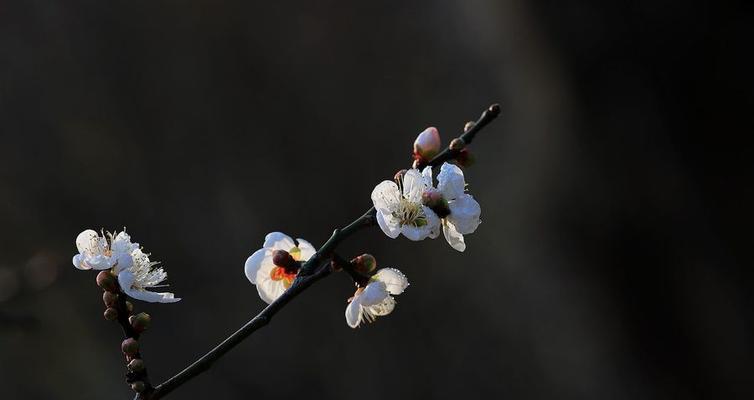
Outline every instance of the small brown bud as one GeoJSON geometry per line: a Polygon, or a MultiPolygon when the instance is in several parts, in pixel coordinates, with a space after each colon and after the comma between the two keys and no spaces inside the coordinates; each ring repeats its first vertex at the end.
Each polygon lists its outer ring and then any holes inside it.
{"type": "Polygon", "coordinates": [[[297,263],[293,257],[289,252],[282,250],[275,250],[272,254],[272,260],[273,264],[279,267],[283,268],[287,271],[294,271],[298,269],[297,263]]]}
{"type": "Polygon", "coordinates": [[[422,200],[423,204],[430,208],[436,213],[439,218],[444,218],[450,214],[449,204],[439,191],[431,190],[433,191],[425,191],[422,195],[422,200]]]}
{"type": "Polygon", "coordinates": [[[128,338],[123,341],[121,346],[123,353],[129,356],[133,356],[137,354],[139,351],[139,346],[138,341],[133,338],[128,338]]]}
{"type": "Polygon", "coordinates": [[[133,313],[134,308],[133,304],[130,301],[126,301],[125,304],[126,304],[126,308],[129,314],[133,313]]]}
{"type": "Polygon", "coordinates": [[[133,372],[140,372],[144,370],[145,368],[145,364],[143,360],[141,359],[132,359],[127,366],[128,369],[133,372]]]}
{"type": "Polygon", "coordinates": [[[140,333],[147,329],[151,323],[151,316],[146,313],[142,312],[138,314],[129,317],[129,322],[135,331],[140,333]]]}
{"type": "Polygon", "coordinates": [[[467,132],[477,124],[473,121],[468,121],[464,126],[464,132],[467,132]]]}
{"type": "Polygon", "coordinates": [[[131,387],[135,392],[140,393],[144,392],[146,390],[146,386],[144,382],[142,381],[136,381],[132,383],[131,382],[131,387]]]}
{"type": "Polygon", "coordinates": [[[469,167],[473,165],[475,161],[475,157],[470,153],[468,149],[464,148],[459,153],[455,160],[456,164],[460,166],[465,168],[469,167]]]}
{"type": "Polygon", "coordinates": [[[104,293],[103,291],[103,300],[104,304],[108,307],[111,307],[115,305],[118,299],[118,294],[109,291],[105,291],[104,293]]]}
{"type": "Polygon", "coordinates": [[[451,141],[449,148],[452,150],[460,150],[464,148],[465,146],[465,142],[460,138],[456,138],[451,141]]]}
{"type": "Polygon", "coordinates": [[[368,254],[364,254],[354,258],[351,262],[353,266],[355,271],[361,274],[366,276],[370,276],[376,268],[377,264],[376,259],[372,255],[368,254]]]}
{"type": "Polygon", "coordinates": [[[105,319],[109,321],[113,321],[117,319],[118,317],[118,313],[116,309],[112,307],[108,307],[104,312],[103,315],[105,319]]]}
{"type": "Polygon", "coordinates": [[[118,292],[118,285],[117,278],[108,270],[104,270],[99,273],[96,278],[97,285],[104,290],[112,292],[118,292]]]}

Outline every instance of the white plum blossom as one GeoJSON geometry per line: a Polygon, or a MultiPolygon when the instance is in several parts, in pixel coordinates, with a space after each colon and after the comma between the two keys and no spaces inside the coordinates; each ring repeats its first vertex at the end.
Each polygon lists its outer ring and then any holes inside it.
{"type": "MultiPolygon", "coordinates": [[[[464,251],[466,247],[463,235],[473,233],[480,223],[481,206],[471,195],[465,193],[466,184],[462,170],[456,165],[444,163],[437,177],[438,183],[437,188],[430,187],[423,196],[424,202],[434,209],[441,218],[444,236],[449,244],[458,251],[464,251]]],[[[428,167],[423,170],[423,177],[429,181],[431,187],[432,177],[432,169],[428,167]]]]}
{"type": "Polygon", "coordinates": [[[267,235],[262,248],[253,253],[245,262],[245,272],[246,276],[252,284],[256,285],[260,298],[267,303],[271,303],[286,291],[291,285],[296,275],[297,271],[288,270],[273,263],[273,252],[277,250],[287,251],[295,261],[306,261],[313,256],[316,250],[310,242],[299,238],[295,241],[290,237],[280,232],[272,232],[267,235]]]}
{"type": "Polygon", "coordinates": [[[391,313],[395,307],[397,301],[391,296],[400,294],[408,287],[409,283],[405,275],[397,269],[391,268],[382,268],[373,275],[366,287],[360,287],[349,301],[345,314],[347,324],[352,328],[358,327],[363,321],[372,322],[378,317],[387,315],[391,313]]]}
{"type": "Polygon", "coordinates": [[[436,214],[422,203],[422,194],[431,187],[431,178],[429,184],[418,169],[409,169],[403,177],[400,186],[393,181],[386,180],[377,185],[372,192],[371,196],[376,212],[377,222],[384,233],[391,238],[397,238],[401,233],[410,240],[417,241],[422,240],[428,237],[435,238],[439,235],[440,220],[436,214]]]}
{"type": "Polygon", "coordinates": [[[118,281],[122,291],[130,297],[136,299],[148,302],[169,303],[173,303],[181,300],[180,298],[176,298],[173,293],[167,292],[152,292],[145,289],[167,286],[160,284],[167,279],[167,274],[162,267],[156,267],[160,262],[150,261],[149,254],[144,253],[141,249],[137,248],[131,253],[132,261],[132,265],[128,268],[120,269],[117,265],[115,271],[118,277],[118,281]]]}
{"type": "Polygon", "coordinates": [[[117,276],[120,288],[124,293],[132,298],[149,302],[171,303],[181,300],[172,293],[162,293],[152,292],[145,289],[165,286],[161,284],[168,276],[162,267],[154,267],[160,263],[149,261],[149,255],[143,252],[137,243],[132,243],[130,237],[125,231],[118,233],[97,234],[94,230],[89,229],[80,233],[76,239],[76,243],[79,253],[73,257],[72,263],[76,268],[84,270],[109,270],[117,276]]]}

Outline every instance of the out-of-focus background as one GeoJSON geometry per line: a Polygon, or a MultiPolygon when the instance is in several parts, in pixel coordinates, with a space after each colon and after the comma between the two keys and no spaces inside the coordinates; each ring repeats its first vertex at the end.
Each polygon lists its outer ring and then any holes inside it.
{"type": "Polygon", "coordinates": [[[86,228],[115,230],[124,227],[169,271],[171,290],[184,299],[175,305],[136,304],[155,320],[141,344],[153,382],[168,378],[244,323],[264,305],[243,273],[243,263],[270,231],[279,230],[321,245],[334,228],[346,224],[369,207],[372,186],[410,163],[411,141],[427,126],[438,127],[446,143],[489,104],[499,101],[504,112],[471,146],[478,162],[466,172],[470,192],[481,202],[483,222],[461,255],[441,240],[417,242],[386,238],[378,229],[362,232],[340,247],[345,257],[371,251],[383,266],[401,267],[412,283],[392,315],[355,331],[346,326],[343,313],[352,288],[347,276],[339,273],[318,284],[206,373],[170,396],[176,399],[462,399],[652,399],[753,398],[754,361],[751,277],[752,222],[751,149],[730,139],[751,132],[734,118],[751,115],[750,72],[751,6],[648,2],[474,0],[394,2],[31,1],[3,1],[0,10],[0,380],[3,399],[128,399],[117,325],[106,322],[94,275],[71,266],[76,234],[86,228]]]}

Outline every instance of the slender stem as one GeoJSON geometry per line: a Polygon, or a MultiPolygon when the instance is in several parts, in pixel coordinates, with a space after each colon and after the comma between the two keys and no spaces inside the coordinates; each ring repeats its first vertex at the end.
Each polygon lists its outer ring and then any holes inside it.
{"type": "MultiPolygon", "coordinates": [[[[154,389],[137,395],[134,400],[154,400],[162,398],[193,378],[210,368],[213,363],[257,330],[267,325],[275,314],[296,297],[317,281],[329,275],[332,271],[332,266],[330,262],[324,263],[332,258],[336,248],[342,241],[361,229],[376,224],[376,211],[373,206],[361,216],[346,226],[335,230],[331,236],[319,250],[307,261],[303,264],[296,278],[289,289],[238,330],[214,348],[183,370],[154,389]]],[[[496,103],[484,111],[481,116],[470,129],[466,130],[459,138],[466,144],[470,144],[481,129],[499,115],[500,107],[496,103]]],[[[437,166],[458,156],[461,151],[448,148],[423,165],[437,166]]]]}

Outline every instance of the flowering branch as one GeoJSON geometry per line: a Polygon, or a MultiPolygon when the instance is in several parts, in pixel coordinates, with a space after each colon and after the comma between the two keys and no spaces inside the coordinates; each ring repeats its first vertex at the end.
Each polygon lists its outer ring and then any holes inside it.
{"type": "Polygon", "coordinates": [[[215,362],[257,330],[267,325],[279,311],[313,284],[333,272],[344,270],[353,280],[357,288],[346,310],[346,322],[354,329],[363,321],[370,322],[393,311],[396,303],[392,296],[401,294],[409,284],[405,274],[394,268],[376,268],[377,263],[373,256],[365,254],[348,261],[334,252],[341,242],[363,228],[377,225],[390,237],[394,238],[401,234],[414,241],[438,237],[441,229],[448,243],[458,251],[465,251],[464,235],[474,232],[479,224],[480,207],[470,194],[466,194],[463,172],[448,161],[465,166],[470,165],[471,159],[466,146],[472,142],[479,131],[500,114],[500,107],[496,103],[484,111],[477,121],[467,123],[461,136],[452,140],[447,148],[440,152],[440,136],[435,128],[429,128],[420,134],[414,144],[414,162],[412,170],[401,170],[392,181],[382,181],[372,192],[373,207],[345,227],[337,229],[317,251],[309,242],[276,232],[267,235],[263,248],[251,255],[245,265],[245,273],[268,306],[234,333],[186,368],[156,387],[150,384],[138,346],[139,335],[149,325],[150,317],[144,313],[134,315],[130,298],[151,302],[169,303],[180,300],[171,293],[159,293],[147,290],[156,287],[167,278],[167,274],[123,232],[99,236],[95,231],[83,231],[75,241],[80,252],[72,259],[76,268],[101,270],[96,282],[104,289],[105,319],[118,321],[126,337],[121,346],[128,365],[127,381],[136,393],[135,400],[156,400],[162,398],[211,367],[215,362]],[[433,184],[432,167],[442,166],[436,189],[433,184]]]}

